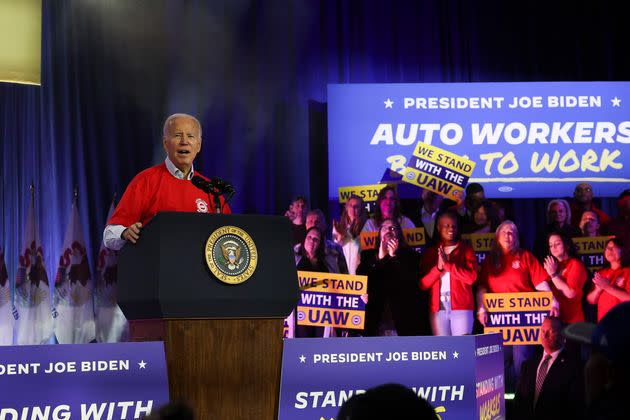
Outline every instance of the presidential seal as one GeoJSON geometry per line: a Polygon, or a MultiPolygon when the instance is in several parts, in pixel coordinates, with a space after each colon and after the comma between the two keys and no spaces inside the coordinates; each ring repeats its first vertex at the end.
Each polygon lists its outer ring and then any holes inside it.
{"type": "Polygon", "coordinates": [[[258,257],[255,244],[251,237],[243,230],[234,226],[224,226],[212,232],[207,241],[205,247],[205,260],[210,270],[220,281],[230,284],[239,284],[244,282],[250,278],[256,269],[258,257]]]}

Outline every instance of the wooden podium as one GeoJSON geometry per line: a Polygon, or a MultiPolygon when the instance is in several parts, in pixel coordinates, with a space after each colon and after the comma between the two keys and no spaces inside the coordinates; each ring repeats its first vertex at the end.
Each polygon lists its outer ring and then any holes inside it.
{"type": "Polygon", "coordinates": [[[192,406],[198,419],[276,419],[280,382],[283,320],[294,307],[299,295],[296,270],[292,253],[290,223],[286,218],[274,216],[222,215],[194,213],[160,213],[145,227],[137,244],[125,246],[119,253],[119,304],[130,322],[130,332],[133,341],[165,341],[171,401],[183,400],[192,406]],[[227,284],[218,280],[208,268],[205,255],[206,243],[212,233],[225,226],[239,227],[250,236],[257,250],[257,266],[251,277],[241,284],[227,284]]]}

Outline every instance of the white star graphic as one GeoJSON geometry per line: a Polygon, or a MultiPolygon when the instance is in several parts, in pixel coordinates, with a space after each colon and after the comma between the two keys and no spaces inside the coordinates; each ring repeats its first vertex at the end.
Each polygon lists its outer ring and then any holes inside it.
{"type": "Polygon", "coordinates": [[[145,369],[147,363],[142,360],[140,360],[142,361],[138,363],[140,369],[145,369]]]}
{"type": "Polygon", "coordinates": [[[303,355],[302,355],[298,358],[300,359],[300,363],[305,363],[306,361],[306,357],[303,355]]]}
{"type": "Polygon", "coordinates": [[[384,100],[385,108],[392,108],[392,106],[394,102],[389,98],[385,101],[384,100]]]}
{"type": "Polygon", "coordinates": [[[622,100],[615,96],[611,101],[613,107],[619,107],[622,100]]]}
{"type": "Polygon", "coordinates": [[[455,351],[454,353],[453,351],[453,357],[454,359],[458,359],[459,353],[455,351]]]}

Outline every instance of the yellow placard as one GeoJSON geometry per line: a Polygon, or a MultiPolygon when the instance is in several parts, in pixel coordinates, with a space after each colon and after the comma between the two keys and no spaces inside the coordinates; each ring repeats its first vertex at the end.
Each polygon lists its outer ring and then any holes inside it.
{"type": "Polygon", "coordinates": [[[520,292],[518,293],[485,293],[484,298],[484,306],[487,312],[487,321],[483,333],[501,333],[503,337],[503,345],[538,344],[539,340],[540,326],[552,308],[553,296],[551,292],[520,292]]]}
{"type": "Polygon", "coordinates": [[[591,273],[600,269],[601,269],[604,263],[604,251],[606,243],[609,239],[614,238],[614,236],[598,236],[594,237],[579,237],[571,238],[576,247],[577,252],[585,266],[591,273]]]}
{"type": "Polygon", "coordinates": [[[585,254],[602,254],[605,248],[606,242],[615,236],[598,236],[594,237],[579,237],[571,238],[576,247],[578,254],[582,255],[585,254]]]}
{"type": "Polygon", "coordinates": [[[346,203],[351,196],[355,195],[363,199],[364,202],[374,202],[376,201],[381,190],[389,184],[372,184],[374,185],[351,186],[338,188],[339,196],[339,203],[346,203]]]}
{"type": "Polygon", "coordinates": [[[351,275],[298,271],[298,282],[301,292],[300,300],[297,306],[296,315],[298,325],[323,326],[329,326],[348,329],[363,329],[365,322],[365,304],[360,295],[367,294],[367,276],[351,275]]]}
{"type": "Polygon", "coordinates": [[[464,189],[467,182],[475,167],[475,162],[463,157],[431,145],[419,141],[414,151],[413,155],[408,164],[400,173],[403,177],[404,181],[436,193],[456,201],[461,200],[464,189]]]}
{"type": "Polygon", "coordinates": [[[494,233],[482,233],[478,234],[463,234],[462,237],[463,240],[469,243],[475,252],[488,252],[492,250],[492,246],[494,245],[495,235],[494,233]]]}

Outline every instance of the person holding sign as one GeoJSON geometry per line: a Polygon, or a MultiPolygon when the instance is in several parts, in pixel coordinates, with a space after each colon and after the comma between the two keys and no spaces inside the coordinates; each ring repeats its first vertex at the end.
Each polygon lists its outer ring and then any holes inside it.
{"type": "Polygon", "coordinates": [[[544,263],[544,268],[550,277],[552,282],[551,286],[554,297],[558,301],[560,309],[560,320],[565,324],[567,324],[584,321],[584,313],[581,305],[583,293],[583,288],[588,276],[587,271],[584,265],[578,257],[572,240],[564,234],[556,233],[551,233],[548,239],[550,255],[545,258],[544,263]]]}
{"type": "Polygon", "coordinates": [[[395,220],[385,219],[381,225],[377,240],[376,249],[363,251],[361,255],[361,261],[356,274],[368,276],[368,294],[369,298],[366,308],[366,318],[365,335],[370,336],[402,336],[425,335],[429,334],[428,311],[428,301],[425,294],[418,288],[417,283],[419,276],[419,255],[406,244],[400,225],[395,220]]]}
{"type": "MultiPolygon", "coordinates": [[[[520,248],[518,229],[512,221],[507,220],[499,225],[495,233],[495,243],[492,250],[483,262],[479,278],[479,287],[477,293],[478,311],[477,316],[480,323],[485,327],[487,322],[487,314],[483,297],[485,293],[508,293],[546,291],[552,291],[547,281],[547,274],[541,265],[530,251],[520,248]]],[[[514,385],[520,371],[522,363],[529,359],[532,355],[532,347],[525,345],[505,346],[506,366],[506,375],[510,374],[512,382],[506,381],[506,385],[514,385]]],[[[559,306],[557,301],[553,298],[553,308],[550,315],[558,316],[559,306]]]]}
{"type": "Polygon", "coordinates": [[[477,279],[477,260],[475,254],[470,245],[460,240],[459,221],[458,214],[453,210],[448,210],[437,216],[437,231],[439,238],[439,243],[429,248],[422,254],[421,269],[424,275],[420,281],[420,287],[424,290],[430,290],[430,301],[431,323],[433,334],[439,336],[462,335],[471,334],[474,321],[474,297],[472,287],[477,279]]]}
{"type": "Polygon", "coordinates": [[[594,288],[587,296],[587,300],[590,304],[597,305],[597,320],[601,320],[608,311],[621,302],[630,301],[630,269],[622,266],[623,256],[622,257],[623,244],[619,238],[613,238],[607,241],[604,255],[607,267],[595,273],[593,278],[594,288]]]}
{"type": "MultiPolygon", "coordinates": [[[[333,273],[340,273],[336,255],[326,254],[324,245],[325,237],[323,233],[316,225],[307,230],[306,236],[302,243],[296,247],[295,254],[296,267],[298,271],[324,272],[333,273]]],[[[290,323],[294,323],[294,337],[330,337],[334,335],[333,327],[318,327],[297,325],[294,321],[294,316],[295,310],[289,315],[290,323]]]]}
{"type": "Polygon", "coordinates": [[[389,219],[394,220],[403,229],[408,229],[415,228],[414,223],[408,218],[401,213],[401,208],[398,196],[394,187],[389,185],[381,190],[378,195],[376,206],[373,218],[368,220],[363,227],[362,231],[367,232],[378,232],[384,220],[389,219]]]}
{"type": "Polygon", "coordinates": [[[333,240],[342,247],[348,269],[349,274],[354,275],[360,262],[360,254],[361,250],[360,243],[360,234],[367,219],[367,213],[363,199],[353,194],[347,201],[339,221],[333,221],[333,240]]]}

